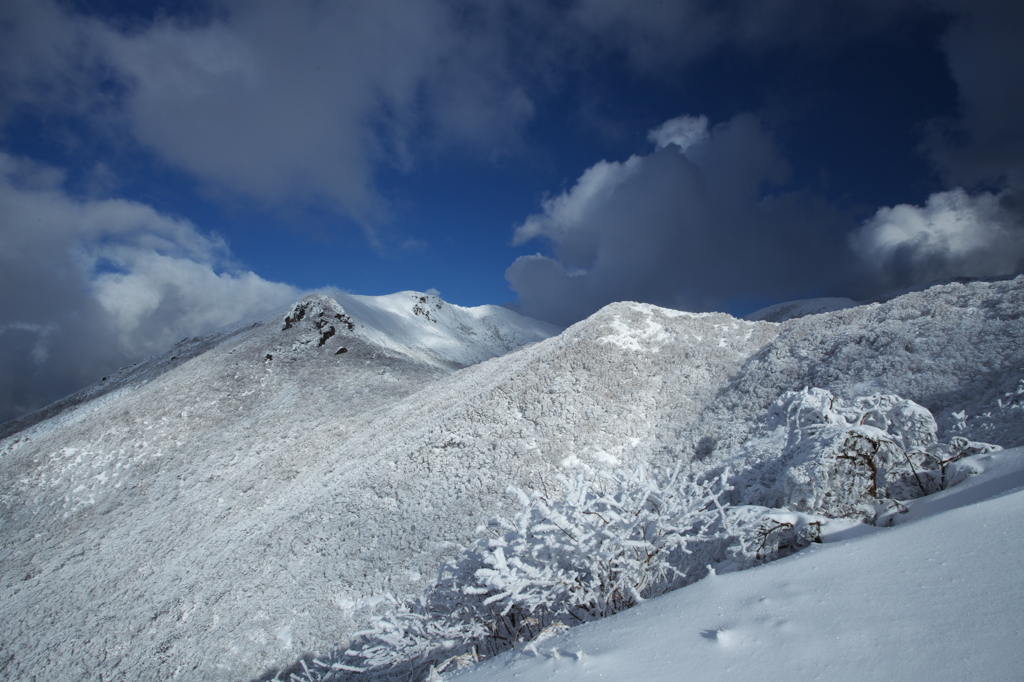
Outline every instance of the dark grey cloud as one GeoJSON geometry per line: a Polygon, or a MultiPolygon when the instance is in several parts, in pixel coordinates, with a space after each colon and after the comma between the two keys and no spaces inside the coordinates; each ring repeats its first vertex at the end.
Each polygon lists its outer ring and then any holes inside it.
{"type": "Polygon", "coordinates": [[[774,300],[826,293],[868,297],[945,278],[998,276],[1024,272],[1024,220],[1018,193],[1012,189],[972,194],[961,188],[932,194],[922,206],[905,204],[881,208],[859,227],[821,198],[805,192],[778,192],[787,177],[787,166],[778,148],[754,116],[742,115],[709,129],[705,117],[681,117],[667,122],[648,135],[658,148],[652,153],[618,162],[601,161],[587,170],[570,189],[544,202],[542,213],[530,216],[514,233],[519,245],[538,238],[549,243],[553,256],[521,256],[505,273],[524,313],[560,324],[572,323],[614,300],[637,300],[694,311],[721,310],[746,297],[774,300]]]}
{"type": "Polygon", "coordinates": [[[516,231],[519,244],[535,237],[548,241],[553,255],[519,258],[505,274],[525,313],[562,323],[570,322],[613,300],[635,299],[696,310],[722,307],[745,294],[774,299],[820,291],[869,296],[946,277],[1004,275],[1024,270],[1024,192],[1024,87],[1024,5],[998,1],[934,0],[919,2],[756,3],[736,2],[621,3],[602,0],[572,2],[570,16],[578,30],[607,39],[608,44],[626,53],[635,67],[649,74],[683,68],[724,45],[750,52],[800,44],[822,49],[892,26],[893,22],[914,12],[942,16],[948,22],[940,45],[960,94],[961,110],[957,118],[920,122],[928,130],[921,147],[947,182],[947,190],[933,194],[921,205],[882,207],[858,228],[819,198],[801,192],[772,196],[772,185],[784,179],[782,155],[752,117],[738,117],[704,135],[696,119],[682,117],[650,134],[662,148],[650,155],[592,165],[572,189],[544,203],[543,212],[527,219],[516,231]],[[664,146],[674,132],[690,140],[682,146],[664,146]]]}
{"type": "Polygon", "coordinates": [[[1020,114],[1024,107],[1024,4],[999,0],[980,0],[973,2],[954,0],[937,0],[937,5],[952,13],[954,18],[942,41],[951,74],[958,88],[962,114],[956,119],[933,121],[924,147],[951,185],[1007,185],[1020,189],[1024,188],[1024,118],[1020,114]]]}
{"type": "Polygon", "coordinates": [[[788,177],[788,167],[772,139],[754,116],[742,115],[709,129],[705,118],[683,117],[665,123],[649,135],[658,146],[652,153],[619,162],[600,161],[585,172],[571,189],[544,202],[543,212],[529,217],[516,231],[517,244],[541,237],[551,246],[553,257],[537,255],[519,258],[505,273],[524,313],[561,324],[573,322],[614,300],[638,300],[691,310],[723,309],[736,296],[786,297],[834,281],[843,272],[842,217],[818,198],[800,193],[769,194],[788,177]]]}
{"type": "Polygon", "coordinates": [[[0,289],[5,293],[0,299],[0,422],[40,407],[128,363],[165,350],[181,338],[198,335],[287,304],[301,294],[294,287],[265,280],[233,265],[226,243],[199,233],[191,223],[165,216],[142,204],[121,200],[81,200],[66,194],[60,171],[0,153],[0,289]]]}
{"type": "Polygon", "coordinates": [[[0,11],[0,80],[7,87],[3,106],[33,105],[49,111],[61,105],[91,117],[97,129],[125,131],[164,159],[205,182],[266,203],[292,201],[320,203],[360,221],[370,234],[388,208],[374,188],[374,174],[382,165],[406,169],[437,148],[466,147],[491,155],[515,148],[523,125],[532,117],[534,104],[508,67],[508,45],[495,10],[477,11],[469,21],[456,3],[434,0],[410,3],[397,0],[320,2],[227,1],[200,21],[165,18],[140,26],[123,27],[73,15],[51,0],[15,0],[0,11]]]}

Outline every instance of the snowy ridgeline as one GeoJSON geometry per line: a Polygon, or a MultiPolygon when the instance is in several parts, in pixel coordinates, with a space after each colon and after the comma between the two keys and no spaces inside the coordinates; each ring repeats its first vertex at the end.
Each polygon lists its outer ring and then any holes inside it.
{"type": "MultiPolygon", "coordinates": [[[[3,597],[0,601],[0,663],[11,677],[123,675],[143,679],[240,679],[272,674],[312,651],[324,662],[365,668],[334,648],[377,617],[406,623],[445,600],[444,585],[459,585],[469,610],[495,610],[533,592],[507,591],[490,539],[474,546],[480,522],[497,514],[512,524],[541,523],[536,504],[565,505],[566,477],[570,502],[658,490],[679,500],[679,515],[663,518],[666,558],[689,550],[740,567],[813,540],[818,517],[891,518],[906,499],[947,486],[961,476],[976,440],[1010,447],[1024,443],[1024,348],[1024,280],[943,286],[890,301],[776,323],[739,321],[723,314],[694,315],[633,303],[614,304],[551,339],[508,352],[553,332],[502,309],[462,309],[419,294],[306,300],[282,316],[225,336],[191,359],[145,376],[0,441],[3,597]],[[382,595],[421,594],[445,561],[468,562],[422,598],[388,610],[382,595]],[[709,543],[699,549],[669,538],[691,522],[709,543]],[[605,489],[594,483],[601,471],[635,471],[641,465],[650,475],[617,477],[605,489]],[[492,583],[466,583],[473,562],[497,570],[492,583]],[[525,509],[507,492],[509,485],[537,492],[525,509]],[[718,504],[687,517],[701,495],[712,495],[718,504]],[[686,495],[666,486],[679,465],[686,495]],[[728,467],[727,492],[716,482],[728,467]]],[[[610,599],[630,601],[693,580],[704,568],[681,564],[634,594],[610,599]]],[[[411,646],[422,662],[438,662],[429,638],[387,646],[411,646]]],[[[508,632],[529,635],[544,620],[528,614],[508,632]]],[[[578,619],[605,607],[565,602],[578,619]]]]}

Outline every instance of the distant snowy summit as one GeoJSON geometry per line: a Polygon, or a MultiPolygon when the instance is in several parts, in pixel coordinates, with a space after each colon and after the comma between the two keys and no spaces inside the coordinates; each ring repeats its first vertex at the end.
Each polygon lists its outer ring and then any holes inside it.
{"type": "Polygon", "coordinates": [[[743,316],[744,320],[774,322],[779,323],[811,315],[823,314],[874,303],[883,303],[908,294],[924,292],[934,288],[953,284],[966,285],[973,283],[993,283],[1006,282],[1015,279],[1014,274],[988,277],[951,277],[934,280],[927,283],[901,289],[871,299],[860,301],[842,297],[820,297],[787,301],[768,306],[743,316]]]}
{"type": "Polygon", "coordinates": [[[371,358],[393,356],[438,369],[453,370],[482,362],[559,334],[563,329],[494,305],[466,307],[451,304],[434,295],[410,290],[382,296],[367,296],[342,293],[312,294],[294,303],[283,315],[279,311],[259,320],[250,319],[195,338],[182,339],[168,351],[120,369],[100,381],[42,409],[0,425],[1,439],[110,393],[149,382],[214,349],[250,339],[261,359],[270,365],[283,360],[295,361],[323,354],[344,355],[353,349],[371,358]]]}
{"type": "Polygon", "coordinates": [[[520,347],[557,335],[561,328],[529,318],[502,307],[491,305],[464,307],[448,303],[435,295],[411,291],[404,292],[381,296],[365,296],[337,293],[330,297],[323,295],[312,295],[295,304],[289,316],[309,306],[328,311],[325,315],[340,315],[344,317],[346,330],[370,343],[430,364],[449,367],[464,367],[505,354],[520,347]]]}
{"type": "Polygon", "coordinates": [[[848,298],[834,297],[822,297],[784,302],[765,307],[747,315],[743,319],[753,321],[782,322],[806,316],[837,311],[858,306],[858,302],[848,298]]]}

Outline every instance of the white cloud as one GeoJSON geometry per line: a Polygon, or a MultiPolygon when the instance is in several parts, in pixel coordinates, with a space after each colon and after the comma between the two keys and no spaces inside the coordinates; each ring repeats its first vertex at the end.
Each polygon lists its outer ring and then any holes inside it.
{"type": "Polygon", "coordinates": [[[227,245],[220,239],[202,234],[192,223],[162,215],[146,205],[122,200],[84,201],[68,196],[59,184],[61,173],[0,153],[0,286],[7,294],[0,301],[0,421],[60,397],[110,371],[146,355],[162,351],[181,338],[198,335],[287,304],[301,294],[295,287],[265,280],[233,265],[227,245]]]}
{"type": "Polygon", "coordinates": [[[659,147],[666,147],[670,145],[675,145],[684,153],[695,144],[707,140],[709,136],[708,129],[708,120],[706,116],[693,117],[689,116],[681,116],[665,122],[649,132],[648,139],[659,147]]]}
{"type": "Polygon", "coordinates": [[[513,149],[524,124],[533,116],[533,103],[511,71],[501,3],[462,8],[444,0],[356,2],[228,0],[202,22],[165,19],[130,29],[76,16],[52,0],[16,1],[0,9],[0,83],[5,89],[0,108],[28,103],[50,113],[60,108],[86,116],[100,129],[126,130],[163,159],[208,183],[265,203],[300,202],[324,204],[361,222],[373,239],[373,225],[387,214],[387,204],[376,192],[374,175],[382,165],[408,170],[420,157],[450,147],[469,147],[488,156],[513,149]]]}
{"type": "Polygon", "coordinates": [[[1024,268],[1024,224],[1001,205],[1001,197],[987,192],[972,197],[960,188],[931,195],[923,207],[904,204],[879,209],[875,215],[850,237],[851,247],[875,275],[882,277],[888,287],[913,285],[953,276],[996,276],[1014,273],[1024,268]]]}
{"type": "Polygon", "coordinates": [[[566,246],[572,239],[573,232],[585,229],[593,214],[600,212],[602,206],[611,201],[616,189],[640,169],[642,162],[641,157],[633,156],[623,163],[600,161],[585,171],[571,190],[543,202],[543,213],[531,216],[515,231],[513,243],[518,246],[538,236],[545,236],[566,246]]]}
{"type": "Polygon", "coordinates": [[[551,245],[553,256],[534,255],[518,259],[505,273],[524,313],[565,325],[612,301],[630,299],[695,310],[723,308],[731,298],[758,290],[763,297],[791,295],[814,283],[831,282],[840,274],[842,244],[830,234],[841,219],[820,200],[799,193],[768,197],[765,190],[787,179],[788,167],[755,117],[743,115],[708,130],[702,118],[680,117],[658,127],[650,136],[660,146],[648,156],[635,156],[622,163],[602,161],[589,168],[571,189],[543,203],[542,212],[531,216],[516,230],[516,244],[543,237],[551,245]]]}

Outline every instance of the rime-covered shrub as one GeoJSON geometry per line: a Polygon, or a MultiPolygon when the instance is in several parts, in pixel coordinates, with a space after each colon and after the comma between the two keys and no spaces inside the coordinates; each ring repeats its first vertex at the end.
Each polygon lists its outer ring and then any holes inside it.
{"type": "Polygon", "coordinates": [[[362,671],[362,679],[422,679],[433,670],[487,657],[562,627],[605,617],[702,577],[713,564],[730,571],[772,558],[811,540],[808,523],[771,517],[770,510],[753,507],[726,509],[718,500],[727,488],[726,475],[702,482],[681,479],[678,475],[651,475],[639,470],[630,473],[602,474],[596,482],[580,477],[558,477],[566,492],[559,500],[513,489],[523,507],[512,518],[496,518],[480,530],[487,535],[441,569],[436,585],[423,596],[396,604],[374,620],[371,628],[346,650],[307,663],[300,679],[332,680],[362,671]]]}
{"type": "Polygon", "coordinates": [[[596,487],[583,478],[561,479],[566,488],[566,498],[553,502],[538,494],[529,497],[519,492],[524,509],[513,520],[497,519],[495,527],[504,533],[478,545],[473,555],[480,563],[466,592],[481,596],[483,605],[495,608],[503,617],[518,614],[520,619],[535,617],[543,627],[553,618],[581,622],[610,615],[693,579],[705,565],[720,558],[723,515],[718,499],[725,480],[700,483],[653,477],[638,471],[632,474],[605,475],[596,487]]]}
{"type": "Polygon", "coordinates": [[[845,402],[822,389],[806,389],[801,392],[787,392],[771,406],[765,431],[745,446],[738,457],[759,462],[737,496],[737,501],[835,517],[859,517],[875,521],[901,508],[900,502],[936,492],[950,485],[948,465],[964,456],[993,450],[999,447],[955,437],[948,443],[938,442],[936,422],[928,410],[913,402],[894,395],[878,394],[845,402]]]}
{"type": "Polygon", "coordinates": [[[721,573],[731,569],[739,570],[789,555],[815,542],[821,542],[822,526],[828,522],[826,518],[811,514],[768,508],[756,505],[725,506],[726,524],[734,543],[730,548],[726,561],[715,569],[721,573]]]}

